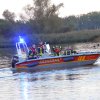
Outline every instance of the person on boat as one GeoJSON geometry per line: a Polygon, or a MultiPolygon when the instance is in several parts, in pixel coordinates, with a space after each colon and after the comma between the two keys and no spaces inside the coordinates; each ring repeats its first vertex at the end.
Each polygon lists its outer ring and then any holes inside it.
{"type": "Polygon", "coordinates": [[[29,53],[28,58],[30,59],[34,58],[32,59],[36,58],[37,52],[35,44],[33,44],[32,47],[29,48],[29,53]]]}
{"type": "Polygon", "coordinates": [[[54,56],[56,56],[55,49],[55,45],[54,47],[53,45],[52,50],[54,54],[54,56]]]}
{"type": "Polygon", "coordinates": [[[39,44],[37,50],[38,48],[38,52],[39,56],[42,56],[45,51],[45,47],[43,42],[41,41],[39,44]]]}
{"type": "Polygon", "coordinates": [[[55,48],[53,45],[53,51],[55,56],[59,56],[61,51],[61,45],[60,47],[56,46],[55,48]]]}
{"type": "Polygon", "coordinates": [[[14,55],[16,56],[13,56],[12,61],[12,68],[15,68],[15,64],[19,61],[19,59],[18,55],[14,55]]]}
{"type": "Polygon", "coordinates": [[[34,56],[37,52],[35,44],[33,44],[31,48],[30,46],[30,50],[33,52],[34,56]]]}

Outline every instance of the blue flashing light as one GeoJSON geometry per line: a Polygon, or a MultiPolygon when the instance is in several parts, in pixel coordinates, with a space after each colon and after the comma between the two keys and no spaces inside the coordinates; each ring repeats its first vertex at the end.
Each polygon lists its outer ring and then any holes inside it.
{"type": "Polygon", "coordinates": [[[19,42],[21,43],[25,43],[24,39],[20,36],[19,37],[19,42]]]}

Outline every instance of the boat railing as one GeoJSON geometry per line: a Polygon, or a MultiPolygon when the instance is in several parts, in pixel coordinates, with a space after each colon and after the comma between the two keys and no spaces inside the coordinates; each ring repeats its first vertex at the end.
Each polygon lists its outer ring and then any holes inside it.
{"type": "Polygon", "coordinates": [[[16,43],[16,47],[18,56],[19,57],[19,61],[23,61],[23,60],[27,59],[29,51],[29,50],[25,41],[19,36],[19,42],[16,43]]]}

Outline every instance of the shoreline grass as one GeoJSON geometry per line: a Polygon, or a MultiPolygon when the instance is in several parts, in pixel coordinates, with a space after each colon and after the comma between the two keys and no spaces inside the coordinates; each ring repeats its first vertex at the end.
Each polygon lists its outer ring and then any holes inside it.
{"type": "MultiPolygon", "coordinates": [[[[98,41],[96,41],[96,39],[100,37],[100,29],[95,29],[97,30],[90,30],[76,31],[64,33],[57,33],[43,34],[37,34],[34,38],[34,35],[29,35],[29,37],[30,41],[34,43],[33,39],[36,37],[36,40],[34,41],[38,41],[40,40],[48,42],[46,43],[55,44],[71,44],[78,43],[93,42],[97,42],[100,40],[98,39],[98,41]]],[[[2,48],[15,47],[14,37],[13,39],[9,38],[9,39],[2,37],[0,37],[0,48],[2,48]]]]}
{"type": "Polygon", "coordinates": [[[100,29],[96,29],[98,30],[90,30],[76,31],[64,33],[60,33],[56,34],[57,33],[51,34],[46,34],[48,35],[41,34],[40,37],[43,41],[46,41],[52,44],[57,44],[55,43],[61,44],[65,44],[70,43],[68,44],[73,43],[78,43],[82,42],[80,43],[89,42],[96,42],[94,40],[99,37],[100,37],[100,29]]]}

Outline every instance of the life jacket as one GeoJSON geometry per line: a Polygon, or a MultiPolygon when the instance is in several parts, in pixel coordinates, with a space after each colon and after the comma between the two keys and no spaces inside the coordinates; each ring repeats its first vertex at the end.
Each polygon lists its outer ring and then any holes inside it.
{"type": "Polygon", "coordinates": [[[28,57],[29,59],[34,58],[34,55],[32,51],[30,49],[28,57]]]}
{"type": "Polygon", "coordinates": [[[60,48],[56,47],[54,49],[53,47],[54,54],[55,56],[59,56],[60,54],[60,48]]]}
{"type": "Polygon", "coordinates": [[[54,50],[57,54],[58,52],[59,54],[60,50],[59,48],[55,48],[54,50]]]}
{"type": "Polygon", "coordinates": [[[41,57],[44,52],[44,45],[42,44],[38,46],[38,52],[41,57]]]}
{"type": "Polygon", "coordinates": [[[34,53],[32,54],[36,54],[36,48],[32,47],[29,49],[34,53]]]}

